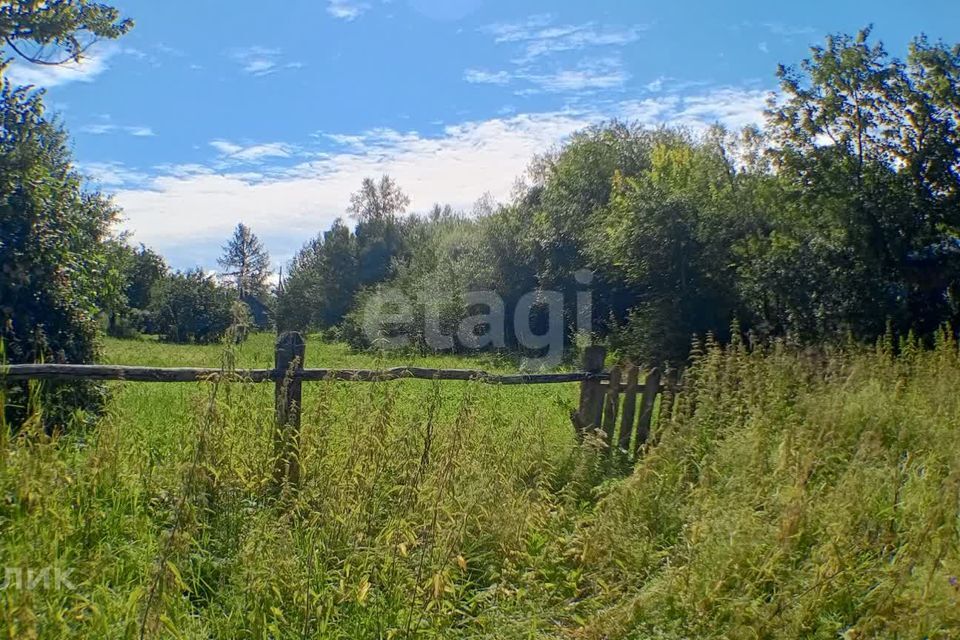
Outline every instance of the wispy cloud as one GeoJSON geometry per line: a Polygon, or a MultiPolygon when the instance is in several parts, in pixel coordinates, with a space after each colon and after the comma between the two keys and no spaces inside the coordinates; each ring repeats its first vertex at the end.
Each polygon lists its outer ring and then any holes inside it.
{"type": "Polygon", "coordinates": [[[95,135],[101,135],[117,133],[122,133],[138,137],[151,137],[156,135],[152,128],[147,126],[137,126],[121,125],[105,122],[99,123],[90,123],[79,127],[79,132],[95,135]]]}
{"type": "Polygon", "coordinates": [[[512,82],[526,83],[526,87],[517,89],[515,93],[519,95],[528,95],[546,92],[553,93],[587,93],[595,91],[621,88],[631,77],[618,58],[586,59],[571,68],[552,69],[548,71],[534,71],[528,67],[512,72],[505,71],[469,70],[465,72],[464,79],[470,83],[506,85],[512,82]]]}
{"type": "Polygon", "coordinates": [[[775,35],[787,38],[798,36],[808,36],[817,32],[815,27],[798,25],[789,25],[778,22],[770,22],[760,25],[775,35]]]}
{"type": "Polygon", "coordinates": [[[648,27],[644,24],[621,27],[604,26],[591,23],[568,25],[556,25],[549,14],[533,15],[521,22],[492,24],[482,27],[481,31],[492,36],[495,42],[519,47],[518,56],[511,59],[512,69],[492,71],[471,68],[464,73],[466,82],[505,85],[513,83],[524,85],[514,91],[518,96],[544,92],[581,94],[622,88],[630,78],[615,50],[638,40],[648,27]],[[569,56],[559,56],[565,52],[578,52],[579,61],[571,61],[569,56]]]}
{"type": "Polygon", "coordinates": [[[283,53],[280,49],[256,45],[232,50],[229,55],[239,64],[244,72],[254,76],[263,76],[271,74],[281,69],[303,68],[303,63],[298,61],[286,62],[282,60],[283,53]]]}
{"type": "Polygon", "coordinates": [[[482,30],[494,36],[495,41],[499,43],[520,43],[524,51],[518,62],[525,63],[546,55],[559,52],[581,50],[596,47],[615,47],[627,45],[638,40],[649,25],[633,25],[626,27],[616,27],[600,26],[592,22],[575,25],[553,25],[550,15],[537,15],[518,23],[502,23],[485,26],[482,30]]]}
{"type": "Polygon", "coordinates": [[[370,7],[368,3],[357,0],[328,0],[327,13],[336,18],[349,21],[354,20],[367,11],[370,7]]]}
{"type": "Polygon", "coordinates": [[[614,89],[622,87],[630,77],[619,59],[610,58],[583,61],[574,68],[562,69],[549,73],[521,73],[516,76],[535,85],[539,90],[558,93],[565,93],[574,92],[578,93],[606,89],[614,89]]]}
{"type": "Polygon", "coordinates": [[[506,71],[498,71],[494,72],[485,70],[475,69],[468,69],[464,74],[464,80],[470,83],[483,84],[492,84],[503,85],[509,83],[511,79],[511,74],[506,71]]]}
{"type": "Polygon", "coordinates": [[[728,29],[737,32],[749,31],[756,32],[764,32],[781,40],[788,42],[796,38],[807,38],[819,32],[817,28],[808,25],[788,24],[781,22],[756,22],[747,20],[738,23],[729,25],[728,29]]]}
{"type": "Polygon", "coordinates": [[[242,145],[219,139],[209,142],[210,146],[219,152],[223,160],[245,163],[256,163],[269,158],[284,158],[292,156],[296,151],[295,146],[278,142],[258,144],[242,145]]]}
{"type": "Polygon", "coordinates": [[[91,162],[89,163],[81,163],[77,166],[80,173],[101,187],[124,187],[129,188],[133,185],[145,184],[151,176],[144,172],[132,170],[120,162],[91,162]]]}

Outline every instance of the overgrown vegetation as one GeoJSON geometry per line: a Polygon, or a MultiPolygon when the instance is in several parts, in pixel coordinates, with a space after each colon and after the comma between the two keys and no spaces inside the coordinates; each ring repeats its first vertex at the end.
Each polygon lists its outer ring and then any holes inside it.
{"type": "MultiPolygon", "coordinates": [[[[29,423],[16,440],[3,442],[0,560],[5,567],[66,568],[74,588],[5,589],[0,612],[10,637],[133,637],[342,638],[373,637],[784,638],[953,637],[960,627],[958,506],[960,502],[960,404],[952,390],[960,371],[957,346],[946,333],[932,352],[907,341],[894,358],[892,346],[813,351],[776,344],[763,348],[701,346],[671,416],[661,416],[654,433],[656,443],[623,482],[594,441],[577,446],[564,414],[576,397],[576,386],[497,388],[460,383],[318,383],[305,386],[301,489],[278,496],[272,489],[271,388],[236,383],[120,386],[107,417],[94,433],[51,441],[29,423]]],[[[215,364],[221,349],[112,341],[110,359],[158,364],[215,364]]],[[[223,362],[262,366],[270,362],[271,344],[261,336],[225,353],[223,362]]],[[[311,342],[310,353],[336,365],[385,366],[329,346],[311,342]]]]}

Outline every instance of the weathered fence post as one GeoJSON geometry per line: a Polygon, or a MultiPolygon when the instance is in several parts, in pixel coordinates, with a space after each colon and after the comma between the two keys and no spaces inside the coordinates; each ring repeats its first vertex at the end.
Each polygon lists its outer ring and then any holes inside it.
{"type": "MultiPolygon", "coordinates": [[[[602,419],[604,390],[601,379],[592,378],[581,381],[579,405],[578,409],[572,417],[579,438],[589,430],[600,427],[602,419]]],[[[607,350],[600,346],[590,346],[585,349],[582,361],[582,370],[587,373],[594,374],[602,373],[607,350]]]]}
{"type": "Polygon", "coordinates": [[[608,454],[612,453],[614,446],[614,441],[617,418],[619,410],[619,402],[621,371],[620,367],[615,366],[611,369],[605,398],[605,402],[603,418],[603,429],[606,437],[606,441],[608,448],[608,454]]]}
{"type": "Polygon", "coordinates": [[[636,406],[639,382],[639,368],[632,364],[627,366],[627,372],[618,445],[621,450],[628,454],[630,450],[630,445],[633,434],[634,419],[636,415],[636,406]]]}
{"type": "Polygon", "coordinates": [[[294,374],[303,369],[305,356],[305,340],[299,332],[285,332],[277,338],[275,354],[275,391],[276,413],[275,452],[277,456],[273,478],[279,487],[286,481],[295,486],[299,481],[299,440],[300,418],[302,403],[302,381],[294,374]]]}
{"type": "Polygon", "coordinates": [[[638,455],[640,448],[647,440],[649,436],[653,413],[656,397],[660,390],[661,374],[659,369],[654,368],[647,375],[641,400],[641,408],[637,428],[637,435],[635,447],[635,454],[638,455]]]}

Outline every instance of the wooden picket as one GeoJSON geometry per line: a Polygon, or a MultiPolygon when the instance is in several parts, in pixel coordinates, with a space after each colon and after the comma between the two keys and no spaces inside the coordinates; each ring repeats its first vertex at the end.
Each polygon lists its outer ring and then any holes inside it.
{"type": "Polygon", "coordinates": [[[607,352],[601,347],[590,347],[585,352],[581,368],[586,372],[592,372],[597,376],[581,381],[580,405],[571,417],[578,434],[581,438],[587,431],[600,431],[611,452],[616,448],[628,456],[639,456],[643,446],[649,443],[659,401],[660,415],[668,416],[676,390],[669,380],[665,381],[659,369],[653,368],[647,372],[641,385],[639,368],[635,365],[615,366],[604,372],[603,364],[607,352]]]}

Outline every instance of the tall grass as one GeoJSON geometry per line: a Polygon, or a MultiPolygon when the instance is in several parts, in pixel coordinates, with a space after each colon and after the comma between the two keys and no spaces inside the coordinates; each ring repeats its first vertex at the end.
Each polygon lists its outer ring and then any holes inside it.
{"type": "MultiPolygon", "coordinates": [[[[703,346],[669,415],[660,416],[651,446],[629,477],[614,475],[593,439],[577,446],[565,413],[575,400],[576,386],[521,388],[409,381],[369,384],[328,382],[304,385],[300,489],[277,492],[273,485],[272,388],[233,382],[178,385],[132,384],[116,387],[110,410],[95,430],[50,439],[28,424],[0,450],[0,563],[5,567],[69,567],[72,588],[6,588],[0,591],[0,615],[8,637],[355,638],[639,638],[954,637],[960,629],[958,506],[960,502],[960,400],[953,391],[960,375],[957,346],[945,336],[933,351],[906,342],[896,358],[891,347],[802,352],[795,349],[703,346]]],[[[155,364],[210,364],[221,360],[222,352],[113,341],[108,346],[114,360],[155,364]]],[[[308,361],[363,366],[397,364],[356,359],[335,347],[310,344],[308,361]]],[[[226,355],[227,364],[268,366],[269,342],[254,342],[226,355]]]]}

